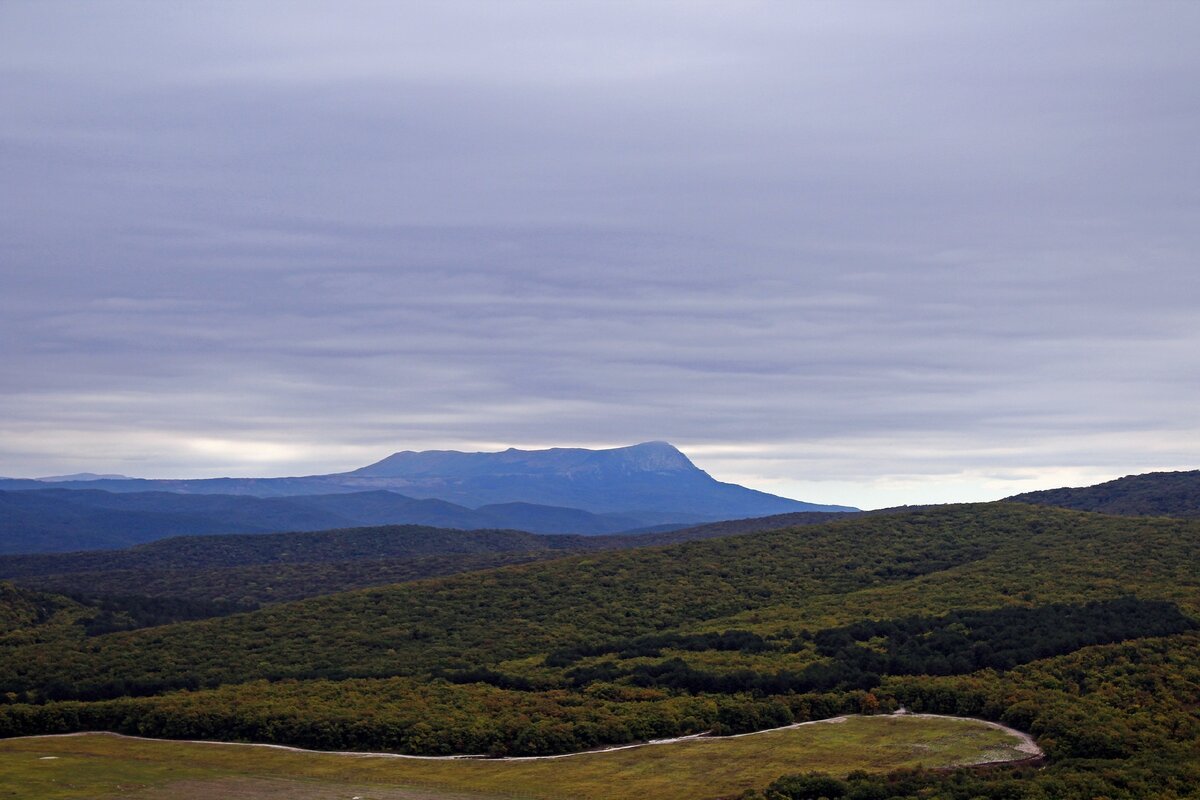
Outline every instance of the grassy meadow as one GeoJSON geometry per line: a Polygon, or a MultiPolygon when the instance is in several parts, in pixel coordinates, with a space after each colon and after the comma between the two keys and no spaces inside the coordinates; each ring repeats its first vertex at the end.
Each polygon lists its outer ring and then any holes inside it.
{"type": "Polygon", "coordinates": [[[64,800],[114,798],[185,798],[189,800],[344,797],[446,800],[461,797],[602,800],[686,800],[735,796],[788,772],[816,770],[842,774],[858,768],[879,772],[914,766],[938,767],[1023,758],[1018,739],[1005,731],[972,720],[892,716],[855,717],[736,737],[699,739],[549,759],[509,760],[431,760],[289,751],[265,747],[142,740],[103,734],[11,739],[0,742],[0,797],[64,800]]]}

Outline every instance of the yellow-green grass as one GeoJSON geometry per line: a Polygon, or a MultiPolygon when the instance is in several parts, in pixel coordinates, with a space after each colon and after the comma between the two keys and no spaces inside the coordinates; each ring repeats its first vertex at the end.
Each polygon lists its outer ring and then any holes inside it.
{"type": "Polygon", "coordinates": [[[875,716],[850,718],[737,737],[700,739],[552,759],[526,760],[426,760],[300,752],[263,747],[143,740],[99,734],[58,737],[32,737],[0,741],[0,797],[66,800],[126,797],[192,800],[329,797],[396,798],[570,798],[577,800],[697,799],[735,796],[747,788],[762,787],[782,774],[818,770],[840,775],[855,769],[881,771],[914,766],[938,767],[1023,758],[1019,740],[1008,732],[976,721],[947,718],[875,716]]]}

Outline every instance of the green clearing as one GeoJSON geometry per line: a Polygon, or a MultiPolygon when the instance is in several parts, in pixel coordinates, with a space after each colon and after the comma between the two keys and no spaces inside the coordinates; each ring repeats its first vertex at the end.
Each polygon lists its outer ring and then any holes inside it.
{"type": "Polygon", "coordinates": [[[190,800],[342,797],[446,800],[467,797],[567,798],[616,800],[720,798],[761,786],[784,773],[813,770],[842,774],[858,769],[879,772],[915,766],[937,767],[1023,758],[1019,740],[1003,730],[970,720],[887,716],[857,717],[738,737],[688,740],[667,744],[541,760],[425,760],[297,752],[262,747],[141,740],[101,734],[13,739],[0,742],[0,796],[57,800],[116,798],[184,798],[190,800]]]}

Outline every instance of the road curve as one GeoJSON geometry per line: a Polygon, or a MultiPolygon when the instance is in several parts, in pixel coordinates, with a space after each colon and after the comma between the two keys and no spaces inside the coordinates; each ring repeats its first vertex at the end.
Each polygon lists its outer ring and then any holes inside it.
{"type": "MultiPolygon", "coordinates": [[[[102,735],[135,740],[177,742],[203,745],[276,749],[294,752],[362,758],[386,758],[439,761],[463,760],[515,761],[555,760],[639,748],[663,745],[702,738],[717,741],[726,738],[738,738],[758,735],[813,725],[842,723],[847,720],[848,715],[818,720],[801,722],[781,727],[722,737],[702,733],[554,755],[493,757],[482,754],[466,754],[439,756],[428,756],[382,752],[314,750],[286,745],[206,740],[157,739],[150,737],[133,736],[106,731],[92,731],[19,737],[13,739],[58,738],[92,735],[102,735]]],[[[1007,759],[975,762],[972,766],[987,764],[1000,764],[1040,757],[1045,754],[1029,734],[994,722],[975,718],[902,712],[891,716],[903,716],[916,718],[949,719],[974,722],[1004,731],[1018,739],[1015,749],[1025,754],[1021,759],[1007,759]]]]}

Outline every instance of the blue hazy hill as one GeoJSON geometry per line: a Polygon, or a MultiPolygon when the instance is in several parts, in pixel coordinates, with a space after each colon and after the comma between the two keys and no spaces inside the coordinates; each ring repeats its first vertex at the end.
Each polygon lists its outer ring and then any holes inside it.
{"type": "Polygon", "coordinates": [[[119,548],[175,536],[193,535],[313,531],[364,526],[407,524],[459,529],[518,529],[534,533],[610,534],[655,525],[658,515],[597,514],[575,509],[520,503],[486,505],[473,509],[442,500],[413,498],[387,491],[350,492],[330,495],[305,495],[263,498],[243,495],[183,494],[163,491],[118,493],[89,489],[64,489],[56,487],[37,490],[0,491],[0,554],[61,552],[119,548]]]}
{"type": "Polygon", "coordinates": [[[555,448],[544,450],[511,449],[494,453],[466,453],[455,451],[399,452],[372,465],[344,474],[346,480],[364,484],[386,483],[388,487],[416,497],[437,497],[469,505],[518,501],[578,508],[597,513],[658,511],[693,514],[696,519],[736,518],[804,511],[851,511],[856,509],[797,501],[716,480],[693,464],[680,450],[665,442],[649,442],[627,447],[602,450],[555,448]]]}
{"type": "Polygon", "coordinates": [[[807,503],[715,480],[669,443],[651,442],[611,449],[560,448],[477,453],[450,451],[403,451],[351,472],[301,477],[156,480],[87,476],[86,480],[1,480],[0,553],[120,547],[173,535],[304,530],[378,524],[414,524],[456,528],[510,528],[542,533],[602,533],[801,512],[856,510],[848,507],[807,503]]]}

